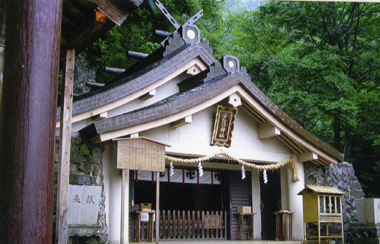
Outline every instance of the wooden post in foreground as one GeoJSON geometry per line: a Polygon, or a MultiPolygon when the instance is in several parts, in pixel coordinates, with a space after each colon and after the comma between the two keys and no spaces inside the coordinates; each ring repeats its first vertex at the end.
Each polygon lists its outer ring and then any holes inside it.
{"type": "Polygon", "coordinates": [[[74,77],[75,55],[75,49],[70,49],[66,52],[65,75],[64,86],[62,98],[60,121],[60,158],[58,170],[57,204],[56,235],[56,243],[61,244],[67,244],[68,223],[67,222],[68,200],[70,164],[71,131],[73,92],[74,77]]]}
{"type": "Polygon", "coordinates": [[[47,0],[19,0],[15,1],[7,1],[6,14],[6,43],[4,69],[3,91],[1,101],[0,128],[0,200],[0,244],[27,243],[51,244],[52,240],[53,197],[54,177],[54,157],[57,91],[58,85],[60,40],[61,29],[62,0],[51,1],[47,0]]]}
{"type": "Polygon", "coordinates": [[[160,243],[159,242],[160,237],[159,234],[159,198],[159,191],[160,183],[159,179],[160,177],[160,173],[158,172],[156,172],[156,222],[155,220],[156,226],[156,244],[160,243]]]}

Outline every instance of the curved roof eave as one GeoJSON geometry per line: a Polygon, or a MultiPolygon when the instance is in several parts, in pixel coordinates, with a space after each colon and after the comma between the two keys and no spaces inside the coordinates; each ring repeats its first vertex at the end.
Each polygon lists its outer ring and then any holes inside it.
{"type": "Polygon", "coordinates": [[[336,163],[337,160],[342,161],[343,157],[341,153],[309,132],[288,116],[269,99],[244,73],[238,72],[231,74],[224,78],[207,82],[186,92],[175,95],[148,107],[111,118],[96,122],[87,129],[92,137],[99,141],[104,141],[119,137],[124,136],[170,123],[202,110],[210,106],[219,102],[234,93],[238,93],[248,105],[255,109],[272,124],[277,127],[290,138],[298,143],[305,144],[305,147],[320,154],[324,154],[330,163],[336,163]]]}
{"type": "MultiPolygon", "coordinates": [[[[215,59],[212,53],[212,49],[208,45],[208,41],[204,39],[201,43],[189,45],[187,43],[185,48],[171,54],[150,65],[136,73],[119,81],[117,85],[112,85],[110,89],[106,87],[98,92],[90,96],[85,96],[84,98],[74,102],[72,110],[72,123],[97,115],[119,106],[135,98],[148,92],[153,89],[155,83],[158,83],[157,86],[161,85],[168,81],[170,77],[174,78],[175,76],[194,65],[198,65],[201,69],[205,69],[215,62],[215,59]]],[[[60,107],[57,110],[57,118],[56,127],[60,127],[60,107]]]]}

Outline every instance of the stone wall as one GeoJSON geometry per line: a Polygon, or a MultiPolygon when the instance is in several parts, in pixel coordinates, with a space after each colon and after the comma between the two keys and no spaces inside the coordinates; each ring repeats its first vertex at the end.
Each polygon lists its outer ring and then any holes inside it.
{"type": "MultiPolygon", "coordinates": [[[[84,139],[78,134],[77,134],[71,138],[70,165],[70,172],[69,181],[70,185],[102,186],[102,188],[98,211],[98,220],[96,225],[80,226],[69,226],[68,235],[70,236],[69,243],[74,244],[86,244],[105,243],[108,238],[105,207],[105,194],[103,184],[103,165],[102,158],[103,148],[101,144],[94,144],[84,139]]],[[[55,175],[54,198],[54,221],[55,223],[56,209],[56,202],[57,184],[59,152],[59,137],[56,138],[55,155],[55,175]]]]}
{"type": "Polygon", "coordinates": [[[329,186],[336,187],[345,193],[342,197],[344,229],[345,243],[349,244],[352,237],[351,231],[352,223],[357,221],[357,213],[356,209],[355,200],[364,198],[364,193],[353,168],[352,164],[346,162],[340,163],[336,165],[324,166],[319,166],[309,162],[304,163],[305,171],[305,183],[308,185],[312,185],[329,186]]]}
{"type": "Polygon", "coordinates": [[[84,52],[81,53],[77,55],[76,56],[75,60],[74,79],[74,84],[73,93],[79,95],[90,91],[91,89],[92,88],[86,86],[86,82],[95,82],[95,78],[97,69],[91,62],[87,56],[88,55],[84,52]]]}

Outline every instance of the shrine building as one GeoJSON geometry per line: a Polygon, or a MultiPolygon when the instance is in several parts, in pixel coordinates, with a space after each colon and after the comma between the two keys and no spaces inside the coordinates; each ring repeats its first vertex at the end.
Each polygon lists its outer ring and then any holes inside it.
{"type": "MultiPolygon", "coordinates": [[[[102,145],[103,176],[101,186],[86,200],[89,204],[96,200],[92,196],[100,196],[104,199],[106,225],[109,244],[124,242],[164,240],[188,241],[197,240],[289,240],[304,241],[304,222],[302,196],[298,195],[305,187],[304,161],[320,165],[336,164],[344,159],[342,154],[306,130],[274,104],[251,80],[249,75],[236,57],[228,55],[216,60],[207,40],[201,40],[201,33],[197,26],[185,24],[170,36],[162,47],[120,75],[107,85],[89,93],[84,94],[74,99],[72,113],[72,130],[96,145],[102,145]],[[280,237],[276,230],[276,215],[284,213],[284,217],[280,237]]],[[[79,192],[68,202],[79,202],[79,192]]],[[[60,126],[60,114],[57,112],[57,132],[60,126]]]]}

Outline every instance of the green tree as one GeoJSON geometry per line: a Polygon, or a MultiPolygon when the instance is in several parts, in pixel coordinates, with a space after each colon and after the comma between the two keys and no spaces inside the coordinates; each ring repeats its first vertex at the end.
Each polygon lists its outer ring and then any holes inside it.
{"type": "Polygon", "coordinates": [[[235,23],[231,32],[233,36],[225,46],[233,43],[233,52],[249,70],[254,80],[275,103],[307,129],[314,133],[344,153],[346,160],[353,162],[368,191],[380,196],[380,191],[371,179],[379,175],[380,170],[367,170],[379,163],[380,121],[376,118],[380,116],[379,84],[380,58],[379,32],[380,26],[380,5],[375,3],[315,2],[271,2],[262,6],[256,11],[252,11],[232,16],[229,22],[235,23]]]}
{"type": "MultiPolygon", "coordinates": [[[[159,10],[155,7],[152,0],[144,1],[143,5],[136,9],[120,27],[116,26],[103,37],[96,41],[87,51],[88,55],[94,60],[99,69],[96,75],[96,81],[102,83],[106,83],[116,76],[104,72],[104,67],[109,67],[128,68],[138,61],[126,56],[127,51],[136,51],[150,54],[160,47],[160,42],[164,39],[154,36],[154,30],[157,29],[173,32],[175,29],[159,10]]],[[[184,23],[195,14],[202,9],[206,14],[195,23],[201,30],[203,38],[207,38],[210,42],[211,46],[218,46],[224,27],[224,23],[222,15],[222,11],[224,7],[224,0],[161,0],[162,3],[180,25],[184,23]]],[[[221,55],[216,48],[215,53],[218,57],[221,55]]]]}

